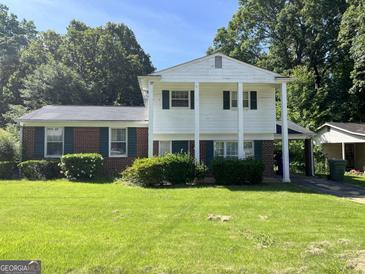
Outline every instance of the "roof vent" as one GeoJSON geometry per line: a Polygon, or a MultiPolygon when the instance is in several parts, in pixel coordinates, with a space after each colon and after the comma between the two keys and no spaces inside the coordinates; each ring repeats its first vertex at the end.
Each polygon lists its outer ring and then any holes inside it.
{"type": "Polygon", "coordinates": [[[215,56],[215,68],[222,68],[222,56],[215,56]]]}

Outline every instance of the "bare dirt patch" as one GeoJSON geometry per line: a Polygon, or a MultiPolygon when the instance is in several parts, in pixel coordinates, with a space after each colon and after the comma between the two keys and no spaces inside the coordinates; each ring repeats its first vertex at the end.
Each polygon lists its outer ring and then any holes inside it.
{"type": "Polygon", "coordinates": [[[323,241],[319,242],[313,242],[308,245],[305,251],[305,253],[310,255],[317,256],[326,253],[328,248],[330,247],[331,243],[328,241],[323,241]]]}
{"type": "Polygon", "coordinates": [[[360,273],[365,273],[365,250],[358,251],[356,257],[349,260],[347,264],[348,268],[352,269],[360,273]]]}
{"type": "Polygon", "coordinates": [[[231,220],[232,220],[232,216],[224,215],[209,214],[208,216],[208,220],[212,221],[216,221],[227,222],[231,220]]]}

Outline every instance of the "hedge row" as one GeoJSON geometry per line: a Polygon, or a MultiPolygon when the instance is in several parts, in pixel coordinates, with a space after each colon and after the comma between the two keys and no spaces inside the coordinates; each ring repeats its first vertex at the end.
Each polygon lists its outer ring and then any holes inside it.
{"type": "Polygon", "coordinates": [[[163,184],[167,182],[171,184],[184,184],[193,182],[196,179],[200,179],[205,177],[207,172],[207,167],[202,164],[197,164],[191,156],[187,154],[168,154],[162,157],[144,158],[135,160],[133,164],[122,172],[122,179],[133,184],[139,185],[147,187],[163,184]]]}
{"type": "Polygon", "coordinates": [[[212,171],[217,183],[220,184],[256,184],[262,182],[264,169],[264,165],[261,160],[249,159],[229,159],[217,158],[213,160],[212,167],[212,171]]]}

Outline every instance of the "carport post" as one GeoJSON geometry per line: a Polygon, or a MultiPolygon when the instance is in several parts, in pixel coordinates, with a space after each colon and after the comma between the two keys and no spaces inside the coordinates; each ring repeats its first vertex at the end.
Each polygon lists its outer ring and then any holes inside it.
{"type": "Polygon", "coordinates": [[[306,176],[314,176],[314,168],[313,149],[313,144],[312,139],[305,139],[304,143],[305,161],[305,172],[306,176]]]}

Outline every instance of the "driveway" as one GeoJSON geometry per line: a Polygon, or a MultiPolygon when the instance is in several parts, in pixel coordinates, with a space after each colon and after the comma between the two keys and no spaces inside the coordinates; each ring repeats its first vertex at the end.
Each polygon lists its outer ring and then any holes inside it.
{"type": "Polygon", "coordinates": [[[345,183],[341,182],[337,182],[315,177],[296,176],[292,178],[293,183],[294,183],[301,187],[309,189],[315,192],[327,194],[334,195],[339,197],[348,198],[357,202],[365,204],[365,188],[359,186],[355,186],[345,183]]]}

